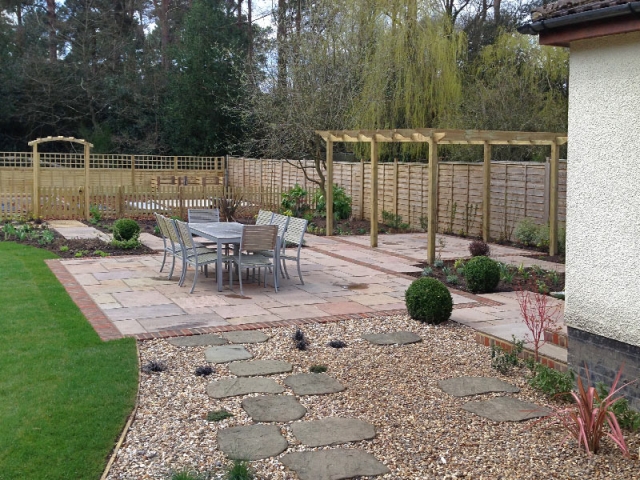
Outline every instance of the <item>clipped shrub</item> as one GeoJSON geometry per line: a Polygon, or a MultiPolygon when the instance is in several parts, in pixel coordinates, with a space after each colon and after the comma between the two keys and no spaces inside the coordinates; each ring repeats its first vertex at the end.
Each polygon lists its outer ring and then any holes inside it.
{"type": "Polygon", "coordinates": [[[115,221],[113,225],[113,236],[115,240],[120,241],[126,241],[137,240],[140,233],[140,227],[136,221],[131,219],[123,218],[115,221]]]}
{"type": "MultiPolygon", "coordinates": [[[[343,219],[347,219],[350,217],[352,209],[352,198],[348,195],[344,189],[336,184],[334,184],[333,191],[333,207],[334,215],[337,220],[343,219]]],[[[326,199],[318,189],[315,194],[316,209],[319,214],[326,215],[326,199]]]]}
{"type": "Polygon", "coordinates": [[[514,231],[514,235],[518,243],[520,243],[526,246],[532,246],[537,244],[538,236],[539,226],[532,221],[531,219],[525,218],[518,223],[514,231]]]}
{"type": "Polygon", "coordinates": [[[327,366],[323,365],[312,365],[309,369],[310,372],[313,373],[323,373],[327,371],[327,366]]]}
{"type": "Polygon", "coordinates": [[[469,249],[470,253],[473,257],[482,256],[488,256],[490,253],[490,249],[489,245],[485,242],[481,240],[475,240],[469,244],[469,249]]]}
{"type": "Polygon", "coordinates": [[[433,278],[425,277],[416,280],[410,285],[405,294],[405,300],[408,312],[411,317],[416,320],[432,324],[438,324],[447,320],[451,316],[453,305],[452,297],[446,286],[441,282],[433,278]]]}
{"type": "Polygon", "coordinates": [[[500,268],[497,262],[485,256],[473,257],[465,266],[465,277],[467,286],[472,293],[488,293],[494,291],[500,280],[500,268]]]}
{"type": "Polygon", "coordinates": [[[338,349],[346,347],[347,345],[344,341],[340,340],[333,340],[328,343],[328,344],[330,347],[338,349]]]}
{"type": "Polygon", "coordinates": [[[206,366],[198,366],[195,370],[195,375],[198,376],[206,376],[210,375],[214,373],[214,369],[210,366],[208,365],[204,365],[206,366]]]}
{"type": "Polygon", "coordinates": [[[211,411],[207,413],[207,421],[212,422],[218,422],[234,416],[233,414],[224,409],[223,409],[215,411],[211,411]]]}
{"type": "Polygon", "coordinates": [[[163,362],[155,360],[151,360],[142,366],[141,370],[145,373],[156,373],[165,371],[167,368],[166,364],[163,362]]]}

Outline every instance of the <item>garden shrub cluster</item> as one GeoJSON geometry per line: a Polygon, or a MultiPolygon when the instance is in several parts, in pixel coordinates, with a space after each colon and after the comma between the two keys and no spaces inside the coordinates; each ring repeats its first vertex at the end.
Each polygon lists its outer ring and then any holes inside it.
{"type": "Polygon", "coordinates": [[[140,227],[136,221],[131,219],[123,218],[115,221],[113,225],[113,237],[112,244],[117,247],[126,249],[140,246],[139,236],[141,231],[140,227]]]}
{"type": "MultiPolygon", "coordinates": [[[[549,229],[549,225],[539,225],[533,222],[531,219],[525,218],[516,225],[514,232],[514,236],[517,242],[525,246],[541,248],[548,248],[550,240],[549,229]]],[[[566,230],[563,228],[558,228],[558,252],[563,254],[565,250],[566,236],[566,230]]]]}
{"type": "Polygon", "coordinates": [[[441,282],[435,279],[427,277],[423,277],[416,280],[410,285],[405,294],[405,299],[408,312],[411,317],[416,320],[432,324],[439,324],[449,319],[451,315],[453,307],[453,303],[451,295],[446,286],[441,282]]]}
{"type": "Polygon", "coordinates": [[[482,256],[478,256],[472,258],[465,266],[464,272],[467,286],[472,293],[489,293],[494,291],[500,281],[501,272],[498,263],[488,257],[482,256]]]}

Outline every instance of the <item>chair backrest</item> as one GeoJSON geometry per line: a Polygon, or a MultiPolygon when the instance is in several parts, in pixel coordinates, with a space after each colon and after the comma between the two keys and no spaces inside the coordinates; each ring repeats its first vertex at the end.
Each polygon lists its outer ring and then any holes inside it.
{"type": "Polygon", "coordinates": [[[276,213],[274,213],[271,220],[271,225],[278,225],[278,236],[282,238],[284,237],[288,225],[291,217],[276,213]]]}
{"type": "Polygon", "coordinates": [[[170,239],[174,248],[180,246],[181,243],[175,222],[174,220],[163,216],[163,222],[164,222],[168,238],[170,239]]]}
{"type": "Polygon", "coordinates": [[[254,252],[256,251],[275,250],[276,246],[277,236],[278,229],[276,225],[248,225],[243,227],[241,240],[240,251],[254,252]]]}
{"type": "Polygon", "coordinates": [[[255,225],[270,225],[273,216],[273,212],[263,210],[259,210],[255,225]]]}
{"type": "Polygon", "coordinates": [[[304,235],[307,229],[308,222],[306,219],[302,219],[294,217],[291,217],[284,237],[285,242],[293,243],[300,247],[303,242],[304,235]]]}
{"type": "Polygon", "coordinates": [[[163,240],[165,240],[169,239],[169,236],[164,216],[156,212],[154,212],[155,217],[157,222],[158,228],[163,238],[163,240]]]}
{"type": "Polygon", "coordinates": [[[215,208],[216,209],[188,209],[188,223],[199,223],[220,222],[220,213],[219,209],[215,208]]]}
{"type": "Polygon", "coordinates": [[[183,254],[191,256],[192,255],[197,255],[197,253],[191,232],[187,223],[177,220],[173,220],[178,234],[179,243],[183,250],[183,254]]]}

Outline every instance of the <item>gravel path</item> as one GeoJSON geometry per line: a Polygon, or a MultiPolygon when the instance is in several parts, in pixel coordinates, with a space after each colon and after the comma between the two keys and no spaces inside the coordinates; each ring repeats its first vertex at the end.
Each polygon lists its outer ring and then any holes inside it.
{"type": "MultiPolygon", "coordinates": [[[[337,394],[300,397],[300,403],[308,409],[303,421],[335,416],[359,418],[376,425],[376,439],[343,445],[347,448],[359,448],[369,452],[388,466],[391,472],[380,479],[434,479],[457,478],[490,479],[631,479],[640,478],[637,456],[628,461],[605,439],[601,453],[589,459],[563,431],[547,422],[495,423],[461,410],[466,401],[491,398],[494,394],[463,398],[450,397],[437,387],[437,380],[460,376],[490,376],[500,378],[521,388],[513,397],[549,406],[548,400],[528,386],[522,372],[503,377],[490,368],[490,350],[473,342],[473,330],[451,322],[433,328],[400,316],[307,326],[302,329],[312,344],[306,352],[293,349],[293,327],[264,330],[271,338],[267,343],[246,345],[257,359],[286,360],[294,365],[293,374],[307,372],[312,364],[325,364],[329,373],[348,388],[337,394]],[[396,330],[410,330],[421,336],[424,342],[403,346],[373,346],[359,337],[364,333],[381,333],[396,330]],[[339,350],[327,346],[327,342],[335,339],[344,340],[348,346],[339,350]]],[[[169,369],[161,373],[141,374],[140,404],[134,421],[109,475],[109,479],[145,479],[168,478],[171,472],[189,470],[208,471],[220,479],[227,461],[216,445],[216,432],[221,428],[253,423],[241,407],[242,397],[214,400],[206,395],[206,385],[214,379],[232,377],[227,365],[214,365],[215,373],[207,378],[194,376],[195,367],[204,365],[204,347],[174,347],[164,340],[140,342],[141,365],[153,360],[164,361],[169,369]],[[223,408],[233,413],[234,417],[218,423],[206,422],[206,412],[223,408]]],[[[276,458],[251,462],[258,479],[296,479],[276,458]]],[[[286,452],[313,450],[296,443],[289,424],[279,424],[290,445],[286,452]]],[[[640,434],[631,434],[627,438],[631,452],[639,452],[640,434]]],[[[285,373],[269,377],[284,386],[285,373]]]]}

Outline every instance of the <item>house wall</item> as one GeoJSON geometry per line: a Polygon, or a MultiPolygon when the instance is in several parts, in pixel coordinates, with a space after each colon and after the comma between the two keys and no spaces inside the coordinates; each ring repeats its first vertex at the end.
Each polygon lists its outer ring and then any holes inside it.
{"type": "MultiPolygon", "coordinates": [[[[569,362],[576,368],[588,363],[595,380],[610,380],[620,364],[625,362],[625,371],[631,376],[637,376],[640,371],[640,54],[640,32],[572,42],[570,55],[569,130],[567,196],[567,266],[565,320],[569,328],[569,362]]],[[[635,386],[634,404],[640,405],[638,391],[635,386]]]]}

